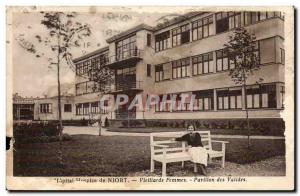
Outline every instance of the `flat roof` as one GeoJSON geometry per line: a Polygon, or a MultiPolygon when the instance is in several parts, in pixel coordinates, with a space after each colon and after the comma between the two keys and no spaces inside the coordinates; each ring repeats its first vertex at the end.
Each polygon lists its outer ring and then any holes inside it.
{"type": "Polygon", "coordinates": [[[107,39],[106,41],[109,43],[113,42],[114,41],[119,39],[128,35],[144,29],[146,30],[153,31],[154,31],[154,27],[152,27],[143,23],[141,24],[129,29],[122,32],[107,39]]]}
{"type": "Polygon", "coordinates": [[[73,62],[75,63],[81,60],[83,60],[92,56],[94,56],[108,50],[110,48],[107,46],[102,48],[101,48],[89,53],[74,59],[73,62]]]}
{"type": "MultiPolygon", "coordinates": [[[[204,14],[209,12],[197,11],[192,11],[194,12],[189,12],[185,14],[182,15],[172,14],[164,16],[164,17],[171,16],[177,16],[166,22],[162,24],[159,24],[154,27],[147,25],[143,23],[122,32],[107,39],[106,42],[109,43],[113,42],[117,40],[127,36],[138,31],[143,30],[148,30],[154,32],[154,31],[158,31],[164,28],[168,27],[177,23],[184,22],[182,21],[188,20],[196,16],[204,14]]],[[[75,63],[77,62],[85,59],[103,52],[109,49],[109,47],[107,46],[102,48],[101,48],[92,52],[79,57],[74,59],[73,62],[75,63]]]]}
{"type": "MultiPolygon", "coordinates": [[[[184,22],[182,21],[188,20],[196,16],[206,14],[204,13],[208,13],[209,12],[195,11],[193,12],[189,12],[185,14],[181,15],[178,14],[178,16],[173,18],[167,22],[161,24],[155,25],[157,26],[153,28],[155,29],[153,30],[158,31],[164,28],[168,27],[177,23],[184,22]]],[[[169,16],[176,16],[175,14],[170,14],[169,16]]],[[[165,17],[168,16],[167,14],[166,16],[163,17],[165,17]]]]}

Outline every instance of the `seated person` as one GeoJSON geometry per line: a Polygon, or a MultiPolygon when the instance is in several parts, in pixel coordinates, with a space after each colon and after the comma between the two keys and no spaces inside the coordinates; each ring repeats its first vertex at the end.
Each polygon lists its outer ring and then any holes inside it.
{"type": "Polygon", "coordinates": [[[206,176],[207,174],[206,168],[207,164],[208,154],[206,149],[204,148],[202,143],[200,134],[196,132],[195,131],[194,133],[195,129],[194,125],[188,125],[187,129],[188,133],[179,138],[175,138],[176,141],[185,141],[190,146],[189,150],[188,150],[192,158],[192,162],[196,164],[195,171],[193,172],[197,172],[197,165],[199,165],[201,173],[206,176]]]}

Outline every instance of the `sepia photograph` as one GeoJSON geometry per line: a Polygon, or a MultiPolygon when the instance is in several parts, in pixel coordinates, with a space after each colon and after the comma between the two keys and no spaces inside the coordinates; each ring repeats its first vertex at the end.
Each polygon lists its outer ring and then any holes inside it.
{"type": "Polygon", "coordinates": [[[8,6],[6,11],[7,83],[7,136],[12,138],[7,156],[7,189],[12,190],[244,190],[294,190],[294,7],[136,7],[68,7],[8,6]]]}

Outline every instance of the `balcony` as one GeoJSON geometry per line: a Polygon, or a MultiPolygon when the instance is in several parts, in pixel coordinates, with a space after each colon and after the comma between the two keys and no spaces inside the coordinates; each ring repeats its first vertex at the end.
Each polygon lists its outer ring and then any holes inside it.
{"type": "Polygon", "coordinates": [[[126,80],[117,80],[116,84],[112,87],[108,93],[108,94],[112,94],[114,95],[122,93],[129,94],[135,94],[139,93],[143,91],[141,87],[141,85],[142,81],[130,80],[132,81],[126,80]]]}
{"type": "Polygon", "coordinates": [[[137,49],[133,49],[131,50],[125,51],[122,53],[109,57],[108,56],[108,61],[106,65],[107,66],[114,69],[114,68],[118,68],[124,66],[122,65],[135,64],[143,58],[141,58],[142,54],[142,50],[137,49]]]}

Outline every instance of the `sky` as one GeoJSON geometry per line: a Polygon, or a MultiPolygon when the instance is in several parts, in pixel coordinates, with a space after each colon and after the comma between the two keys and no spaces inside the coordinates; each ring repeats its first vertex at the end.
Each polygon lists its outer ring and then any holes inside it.
{"type": "MultiPolygon", "coordinates": [[[[39,44],[35,36],[38,35],[45,38],[48,34],[47,29],[41,24],[42,14],[36,11],[23,9],[12,14],[12,22],[8,21],[8,25],[12,25],[12,40],[8,40],[12,48],[13,84],[13,93],[18,93],[22,96],[35,97],[41,97],[46,94],[49,96],[54,96],[56,92],[57,80],[56,69],[50,67],[47,59],[50,55],[49,48],[39,44]],[[20,38],[32,43],[45,55],[40,58],[36,58],[34,54],[27,52],[20,44],[20,38]]],[[[87,7],[78,12],[77,21],[84,23],[88,23],[91,27],[92,35],[85,39],[81,47],[72,51],[74,58],[93,51],[100,48],[107,46],[106,39],[127,29],[131,28],[136,25],[143,23],[153,26],[164,16],[175,11],[173,7],[165,8],[161,7],[160,9],[156,8],[138,7],[103,7],[97,8],[91,7],[87,7]]],[[[71,84],[66,86],[73,88],[69,91],[74,91],[74,84],[75,74],[70,67],[63,65],[61,72],[61,82],[71,84]]],[[[180,12],[187,11],[188,8],[181,8],[180,12]]]]}

